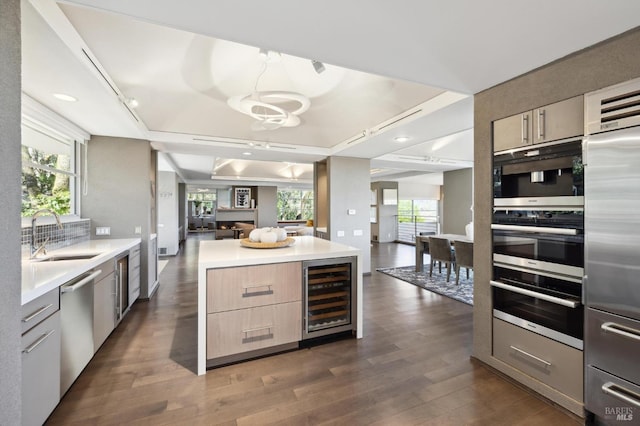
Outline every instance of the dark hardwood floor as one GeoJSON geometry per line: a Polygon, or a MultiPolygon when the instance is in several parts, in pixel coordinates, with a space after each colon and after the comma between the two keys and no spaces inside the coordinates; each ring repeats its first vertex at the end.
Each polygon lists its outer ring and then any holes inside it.
{"type": "Polygon", "coordinates": [[[197,243],[211,235],[190,235],[178,256],[171,258],[160,277],[160,289],[151,301],[138,302],[108,339],[63,399],[48,421],[50,425],[90,424],[201,425],[221,424],[236,425],[275,424],[282,425],[353,424],[402,425],[546,425],[580,424],[577,420],[501,377],[470,358],[472,339],[472,307],[375,272],[376,267],[412,265],[415,248],[406,245],[376,244],[372,248],[372,274],[364,279],[365,336],[362,340],[347,339],[211,370],[204,376],[196,376],[197,243]]]}

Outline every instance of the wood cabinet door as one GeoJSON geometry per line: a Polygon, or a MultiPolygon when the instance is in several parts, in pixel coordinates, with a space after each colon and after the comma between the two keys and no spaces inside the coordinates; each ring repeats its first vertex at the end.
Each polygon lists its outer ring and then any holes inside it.
{"type": "Polygon", "coordinates": [[[302,338],[302,324],[301,302],[294,302],[209,314],[207,320],[207,359],[211,359],[298,341],[302,338]]]}
{"type": "Polygon", "coordinates": [[[207,311],[211,313],[220,312],[258,306],[296,301],[301,300],[302,286],[302,269],[301,262],[280,263],[229,268],[211,269],[207,271],[207,311]]]}
{"type": "Polygon", "coordinates": [[[532,115],[531,110],[527,112],[504,118],[493,122],[493,134],[494,152],[531,145],[533,141],[532,134],[532,115]]]}
{"type": "Polygon", "coordinates": [[[536,109],[533,111],[533,143],[541,143],[564,139],[572,137],[579,136],[584,134],[584,103],[582,95],[536,109]]]}

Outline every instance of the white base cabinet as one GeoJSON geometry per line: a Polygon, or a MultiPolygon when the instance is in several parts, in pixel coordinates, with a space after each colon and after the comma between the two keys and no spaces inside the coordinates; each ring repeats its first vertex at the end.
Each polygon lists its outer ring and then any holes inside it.
{"type": "Polygon", "coordinates": [[[60,401],[60,355],[61,351],[60,328],[60,311],[59,310],[22,335],[22,387],[21,391],[22,399],[22,425],[26,426],[37,425],[42,425],[60,401]]]}
{"type": "Polygon", "coordinates": [[[116,283],[115,274],[115,263],[112,258],[111,260],[102,264],[98,269],[102,270],[102,274],[98,276],[94,284],[94,298],[93,302],[94,308],[93,334],[94,346],[94,353],[97,352],[106,339],[115,328],[116,309],[115,290],[116,283]]]}

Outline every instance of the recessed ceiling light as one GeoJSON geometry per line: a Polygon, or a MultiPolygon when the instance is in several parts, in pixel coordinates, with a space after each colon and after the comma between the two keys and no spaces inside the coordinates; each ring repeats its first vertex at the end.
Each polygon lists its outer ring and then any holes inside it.
{"type": "Polygon", "coordinates": [[[54,93],[53,96],[57,99],[68,102],[76,102],[77,100],[76,98],[66,94],[54,93]]]}
{"type": "Polygon", "coordinates": [[[398,136],[394,138],[395,141],[401,143],[406,142],[411,138],[407,136],[398,136]]]}
{"type": "Polygon", "coordinates": [[[136,108],[139,106],[139,102],[134,98],[127,98],[126,97],[125,102],[130,108],[136,108]]]}
{"type": "Polygon", "coordinates": [[[246,156],[251,156],[252,154],[251,152],[248,151],[241,153],[246,156]]]}

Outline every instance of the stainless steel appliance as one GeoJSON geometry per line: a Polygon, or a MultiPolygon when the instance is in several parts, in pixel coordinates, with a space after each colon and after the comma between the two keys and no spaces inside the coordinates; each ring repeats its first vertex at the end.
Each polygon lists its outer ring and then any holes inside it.
{"type": "Polygon", "coordinates": [[[579,278],[566,277],[562,278],[552,273],[530,270],[523,268],[512,269],[494,266],[494,275],[495,279],[490,281],[493,295],[493,316],[497,318],[581,350],[583,349],[583,330],[584,310],[581,301],[582,286],[579,278]]]}
{"type": "Polygon", "coordinates": [[[494,158],[493,177],[494,185],[494,206],[511,207],[525,206],[544,208],[541,206],[582,206],[584,202],[584,190],[582,160],[582,142],[580,138],[579,140],[556,142],[497,153],[494,158]]]}
{"type": "Polygon", "coordinates": [[[595,424],[640,424],[640,365],[638,361],[640,353],[640,79],[587,95],[587,122],[589,131],[602,133],[588,135],[585,145],[586,212],[585,223],[586,236],[585,295],[586,310],[585,349],[585,406],[595,424]],[[631,127],[613,131],[608,130],[626,126],[631,127]]]}
{"type": "Polygon", "coordinates": [[[355,291],[357,272],[356,262],[355,258],[348,257],[307,261],[303,262],[304,295],[303,340],[356,329],[355,291]]]}
{"type": "Polygon", "coordinates": [[[498,152],[494,157],[494,209],[492,221],[493,277],[491,281],[494,317],[582,351],[584,344],[584,308],[582,302],[582,280],[584,273],[584,189],[582,140],[568,140],[498,152]]]}
{"type": "Polygon", "coordinates": [[[570,210],[494,210],[492,226],[494,262],[507,265],[522,266],[581,278],[583,274],[584,258],[584,221],[582,208],[570,210]]]}
{"type": "Polygon", "coordinates": [[[101,270],[87,272],[82,276],[61,286],[60,291],[61,357],[60,395],[64,395],[69,388],[94,355],[93,328],[94,279],[101,275],[101,270]]]}
{"type": "Polygon", "coordinates": [[[129,282],[128,273],[129,269],[128,264],[129,258],[128,253],[120,257],[116,258],[116,277],[115,300],[116,300],[115,307],[115,321],[116,325],[121,321],[129,306],[129,282]]]}

